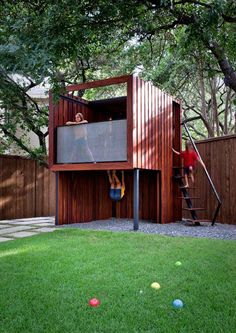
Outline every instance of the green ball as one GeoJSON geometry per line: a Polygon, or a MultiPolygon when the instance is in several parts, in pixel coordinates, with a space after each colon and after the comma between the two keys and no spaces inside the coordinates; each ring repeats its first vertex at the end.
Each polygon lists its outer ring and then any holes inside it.
{"type": "Polygon", "coordinates": [[[179,261],[178,260],[175,264],[175,266],[181,266],[183,264],[179,261]]]}

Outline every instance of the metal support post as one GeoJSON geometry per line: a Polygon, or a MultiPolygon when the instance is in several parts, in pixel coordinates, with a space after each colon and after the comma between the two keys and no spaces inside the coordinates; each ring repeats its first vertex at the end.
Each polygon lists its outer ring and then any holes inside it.
{"type": "Polygon", "coordinates": [[[57,172],[55,173],[56,181],[56,200],[55,215],[55,225],[58,225],[59,224],[58,217],[58,186],[59,172],[57,172]]]}
{"type": "Polygon", "coordinates": [[[139,228],[139,169],[134,169],[134,191],[133,195],[134,201],[134,209],[133,213],[134,217],[134,223],[133,228],[136,232],[139,228]]]}

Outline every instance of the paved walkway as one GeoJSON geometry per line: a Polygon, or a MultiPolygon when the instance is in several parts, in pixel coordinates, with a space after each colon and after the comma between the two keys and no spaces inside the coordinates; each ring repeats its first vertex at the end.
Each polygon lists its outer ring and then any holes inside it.
{"type": "Polygon", "coordinates": [[[3,242],[16,239],[18,238],[22,238],[31,236],[44,232],[51,232],[55,230],[54,219],[54,217],[39,217],[37,218],[27,218],[23,219],[5,220],[1,220],[0,223],[0,242],[3,242]]]}

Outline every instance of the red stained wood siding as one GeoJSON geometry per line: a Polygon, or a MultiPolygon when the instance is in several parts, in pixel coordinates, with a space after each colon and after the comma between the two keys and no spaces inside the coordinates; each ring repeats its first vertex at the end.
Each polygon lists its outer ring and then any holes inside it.
{"type": "Polygon", "coordinates": [[[109,85],[125,83],[129,80],[131,76],[129,75],[125,75],[123,76],[117,77],[100,80],[84,83],[79,84],[71,85],[67,87],[66,88],[67,91],[76,91],[80,90],[93,88],[105,86],[109,86],[109,85]]]}
{"type": "MultiPolygon", "coordinates": [[[[174,114],[181,111],[181,107],[174,109],[173,104],[179,104],[176,100],[148,82],[146,82],[137,77],[131,76],[125,76],[114,78],[67,87],[67,91],[86,89],[122,83],[127,83],[126,115],[127,119],[127,146],[128,158],[127,162],[101,163],[93,164],[89,163],[85,164],[55,164],[55,156],[50,159],[51,170],[63,172],[59,182],[70,188],[69,177],[64,171],[94,170],[94,171],[111,169],[122,170],[131,170],[137,168],[144,170],[156,172],[153,181],[154,190],[150,185],[149,178],[144,178],[151,193],[159,193],[153,196],[156,219],[164,223],[172,222],[179,215],[174,208],[174,197],[177,193],[173,185],[172,175],[173,159],[172,147],[174,143],[173,128],[173,120],[174,114]],[[69,178],[66,181],[63,177],[69,178]]],[[[57,126],[64,125],[66,121],[74,119],[75,112],[81,112],[89,122],[93,121],[92,110],[86,105],[80,105],[70,102],[60,100],[59,107],[50,106],[50,112],[54,112],[54,117],[50,118],[50,126],[53,126],[54,130],[50,129],[50,135],[55,135],[55,130],[57,126]]],[[[120,203],[116,205],[115,210],[118,216],[130,216],[132,204],[131,196],[133,196],[133,189],[126,193],[126,198],[120,203]]],[[[50,152],[56,154],[54,146],[54,139],[50,139],[50,152]]],[[[175,116],[175,126],[180,126],[180,117],[175,116]]],[[[73,220],[73,215],[71,218],[62,214],[62,220],[73,220]]],[[[76,216],[80,221],[84,221],[84,216],[76,216]]],[[[67,209],[64,201],[59,204],[67,209]]],[[[66,189],[63,193],[65,199],[67,195],[66,189]]],[[[59,196],[62,193],[59,185],[59,196]]],[[[107,211],[104,207],[104,217],[107,211]]],[[[92,217],[88,215],[88,220],[92,217]]]]}
{"type": "MultiPolygon", "coordinates": [[[[126,186],[125,195],[120,202],[112,202],[109,196],[109,189],[110,187],[106,171],[76,171],[72,172],[59,172],[59,201],[58,218],[59,224],[63,224],[83,222],[87,222],[95,220],[108,219],[112,217],[121,218],[133,218],[133,172],[128,170],[125,174],[125,182],[126,186]]],[[[140,175],[140,218],[159,222],[160,218],[160,212],[159,173],[154,171],[141,170],[140,175]]],[[[117,173],[120,179],[121,174],[117,173]]]]}
{"type": "MultiPolygon", "coordinates": [[[[173,133],[174,99],[150,83],[144,81],[137,77],[133,77],[133,168],[139,168],[147,170],[161,170],[160,182],[161,190],[161,217],[162,223],[171,222],[176,217],[176,213],[173,209],[173,204],[174,200],[173,195],[173,181],[172,177],[173,173],[173,155],[172,150],[174,139],[173,133]]],[[[175,117],[175,126],[180,128],[180,117],[175,117]]],[[[181,112],[181,106],[175,110],[176,114],[181,112]]]]}

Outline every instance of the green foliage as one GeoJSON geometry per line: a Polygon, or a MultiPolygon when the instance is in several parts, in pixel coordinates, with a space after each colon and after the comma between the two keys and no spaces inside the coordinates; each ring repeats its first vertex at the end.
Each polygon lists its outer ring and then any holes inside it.
{"type": "Polygon", "coordinates": [[[83,97],[84,98],[87,100],[91,101],[95,100],[106,99],[117,97],[126,96],[127,94],[127,85],[125,84],[120,84],[118,85],[114,85],[96,88],[85,90],[83,97]]]}
{"type": "MultiPolygon", "coordinates": [[[[39,145],[46,151],[41,128],[47,125],[47,111],[44,106],[38,105],[27,96],[29,86],[35,86],[47,80],[58,96],[67,84],[82,82],[139,71],[143,78],[151,80],[161,88],[183,99],[186,112],[190,112],[187,117],[192,117],[188,105],[197,105],[197,112],[202,112],[199,96],[199,66],[203,75],[207,96],[206,105],[209,101],[210,80],[225,80],[232,90],[236,92],[236,61],[235,57],[236,43],[236,3],[232,0],[173,1],[175,0],[145,1],[132,0],[124,1],[120,0],[113,2],[106,0],[100,0],[93,2],[87,0],[77,1],[63,0],[56,2],[51,0],[39,1],[25,1],[4,1],[0,3],[0,69],[3,79],[0,84],[0,99],[2,107],[7,111],[8,123],[6,129],[10,131],[12,141],[18,124],[26,132],[32,131],[39,136],[39,145]],[[28,82],[25,86],[21,83],[11,82],[12,74],[19,74],[28,82]]],[[[233,112],[234,98],[233,94],[230,101],[231,113],[233,112]]],[[[197,129],[207,135],[202,128],[202,119],[197,129]]],[[[217,99],[220,103],[222,96],[218,91],[217,99]]],[[[211,127],[212,120],[210,115],[207,120],[211,127]]],[[[96,98],[91,91],[89,98],[96,98]]],[[[28,145],[27,149],[29,154],[31,149],[28,145]]]]}

